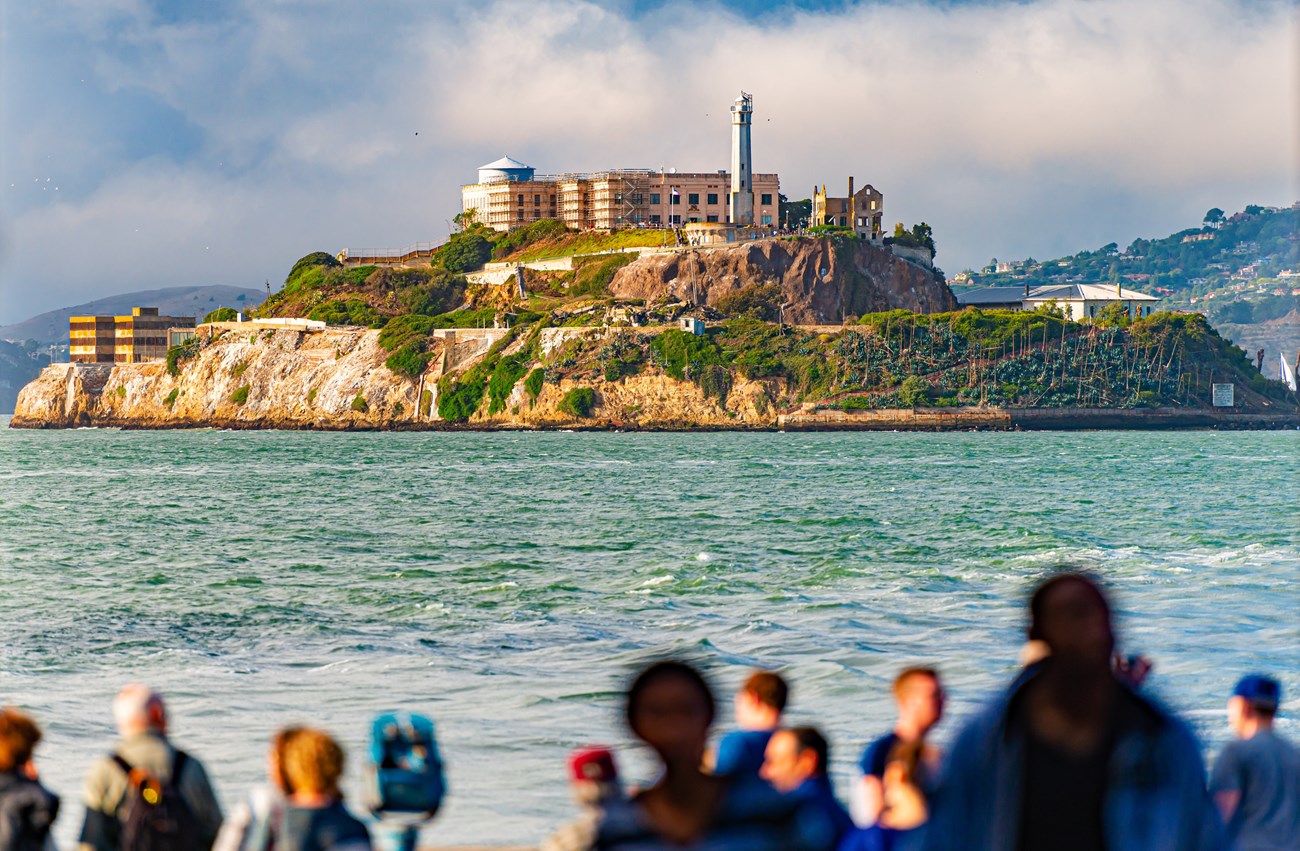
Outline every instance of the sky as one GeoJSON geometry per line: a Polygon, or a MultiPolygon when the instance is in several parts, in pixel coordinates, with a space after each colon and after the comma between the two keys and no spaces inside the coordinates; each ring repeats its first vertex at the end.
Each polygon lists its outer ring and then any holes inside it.
{"type": "Polygon", "coordinates": [[[508,153],[544,173],[630,167],[712,170],[729,166],[729,104],[742,89],[755,95],[754,169],[779,173],[787,197],[807,198],[814,184],[843,187],[849,175],[884,192],[886,224],[926,221],[934,228],[939,263],[950,275],[992,259],[1050,258],[1133,238],[1162,236],[1199,223],[1207,209],[1290,204],[1300,196],[1300,0],[893,0],[889,2],[692,0],[0,0],[0,324],[104,295],[155,287],[212,284],[278,288],[296,258],[315,250],[391,248],[444,239],[476,167],[508,153]]]}

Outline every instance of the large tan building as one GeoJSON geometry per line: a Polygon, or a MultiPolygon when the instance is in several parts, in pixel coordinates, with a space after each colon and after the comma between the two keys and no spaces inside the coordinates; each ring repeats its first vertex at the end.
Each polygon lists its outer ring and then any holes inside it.
{"type": "Polygon", "coordinates": [[[194,317],[160,316],[158,308],[135,307],[130,315],[116,316],[70,316],[70,360],[75,363],[136,363],[165,358],[168,346],[168,328],[195,328],[194,317]]]}
{"type": "Polygon", "coordinates": [[[779,177],[775,174],[753,174],[751,148],[753,97],[743,91],[731,108],[733,133],[730,171],[678,173],[674,170],[618,169],[594,173],[537,175],[532,167],[507,156],[478,168],[478,182],[462,186],[462,213],[472,213],[476,221],[502,232],[545,218],[559,219],[571,228],[607,230],[652,227],[674,227],[690,223],[728,223],[745,227],[771,227],[779,225],[779,177]]]}
{"type": "Polygon", "coordinates": [[[848,193],[846,197],[829,197],[825,185],[813,190],[810,225],[814,226],[833,225],[851,227],[857,235],[878,240],[883,234],[883,194],[869,184],[854,192],[854,179],[851,175],[848,179],[848,193]]]}
{"type": "MultiPolygon", "coordinates": [[[[472,210],[477,221],[503,232],[545,218],[556,218],[572,228],[610,230],[629,228],[676,226],[690,222],[730,222],[730,176],[728,171],[683,173],[637,169],[621,169],[588,174],[536,175],[533,169],[507,157],[479,169],[479,182],[462,187],[462,210],[467,213],[472,210]]],[[[773,227],[779,223],[779,176],[775,174],[753,174],[754,225],[773,227]]]]}

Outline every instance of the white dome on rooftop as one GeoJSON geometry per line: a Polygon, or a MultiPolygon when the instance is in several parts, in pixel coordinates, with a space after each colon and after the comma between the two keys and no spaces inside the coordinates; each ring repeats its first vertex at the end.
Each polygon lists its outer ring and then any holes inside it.
{"type": "Polygon", "coordinates": [[[505,156],[493,162],[479,167],[481,169],[506,170],[531,169],[532,167],[522,163],[508,156],[505,156]]]}
{"type": "Polygon", "coordinates": [[[533,179],[534,173],[534,168],[505,155],[501,159],[479,167],[478,172],[478,183],[493,183],[503,181],[529,181],[533,179]]]}

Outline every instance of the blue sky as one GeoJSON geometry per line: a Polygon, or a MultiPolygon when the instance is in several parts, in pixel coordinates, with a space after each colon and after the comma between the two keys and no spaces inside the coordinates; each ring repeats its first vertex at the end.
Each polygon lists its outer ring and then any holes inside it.
{"type": "Polygon", "coordinates": [[[686,2],[682,0],[206,0],[46,0],[0,4],[0,323],[117,291],[187,284],[277,285],[296,258],[310,251],[391,247],[442,238],[476,166],[507,153],[548,172],[667,166],[705,170],[728,165],[726,107],[741,87],[756,95],[755,167],[780,173],[786,195],[805,198],[815,183],[843,186],[849,174],[884,191],[887,220],[933,224],[943,267],[951,274],[997,257],[1047,257],[1194,225],[1207,208],[1289,203],[1300,196],[1297,186],[1297,3],[1251,0],[1026,0],[1022,2],[686,2]]]}

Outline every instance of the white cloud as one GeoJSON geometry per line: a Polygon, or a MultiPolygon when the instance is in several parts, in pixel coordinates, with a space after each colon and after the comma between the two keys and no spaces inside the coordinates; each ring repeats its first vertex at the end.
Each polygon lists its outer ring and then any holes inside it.
{"type": "MultiPolygon", "coordinates": [[[[887,219],[934,224],[942,265],[953,271],[998,256],[1051,256],[1106,242],[1159,235],[1196,222],[1207,207],[1293,201],[1300,103],[1294,59],[1296,6],[1280,0],[1042,0],[1025,3],[871,3],[823,12],[775,12],[751,19],[711,4],[676,3],[633,17],[628,6],[548,0],[483,3],[250,3],[235,17],[160,24],[135,4],[122,2],[111,21],[127,33],[119,44],[82,31],[110,89],[144,92],[173,107],[203,133],[202,151],[172,164],[103,162],[97,188],[57,204],[40,199],[9,205],[0,321],[123,286],[275,280],[307,249],[399,245],[439,237],[476,165],[509,152],[544,171],[670,166],[705,170],[728,165],[728,105],[741,87],[756,94],[755,165],[780,173],[788,196],[805,197],[814,182],[840,186],[849,173],[885,191],[887,219]],[[162,237],[148,245],[135,242],[133,220],[162,237]]],[[[33,158],[46,129],[38,121],[4,140],[11,159],[33,158]]]]}

